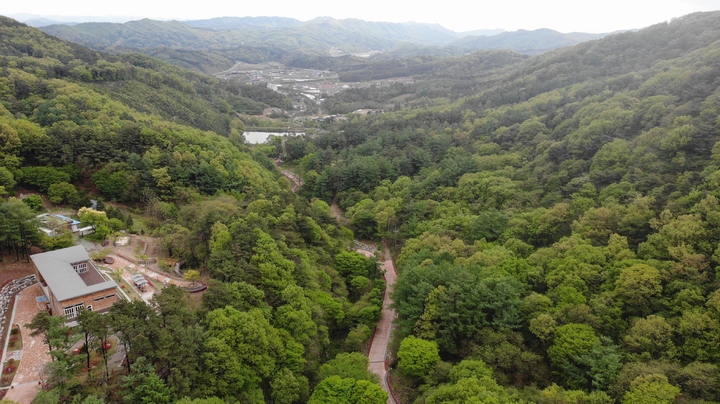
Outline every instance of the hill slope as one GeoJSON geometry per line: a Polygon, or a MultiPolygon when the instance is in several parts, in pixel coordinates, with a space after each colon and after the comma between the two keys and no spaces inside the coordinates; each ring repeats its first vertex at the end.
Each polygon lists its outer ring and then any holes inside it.
{"type": "Polygon", "coordinates": [[[469,36],[456,40],[449,44],[450,47],[455,47],[467,51],[474,51],[494,49],[499,49],[510,50],[525,54],[533,55],[543,53],[557,48],[575,45],[579,43],[602,38],[608,34],[567,33],[567,34],[548,29],[540,29],[532,31],[522,30],[511,32],[505,32],[490,36],[469,36]]]}
{"type": "Polygon", "coordinates": [[[303,23],[296,19],[281,17],[219,17],[205,20],[185,20],[181,22],[193,28],[203,28],[217,30],[245,29],[252,30],[263,30],[279,28],[284,28],[296,26],[303,23]]]}
{"type": "Polygon", "coordinates": [[[720,100],[720,12],[693,14],[632,33],[619,34],[540,55],[509,66],[504,72],[477,79],[475,95],[453,102],[438,98],[433,106],[353,119],[338,130],[316,138],[287,140],[296,160],[315,196],[334,200],[345,209],[356,233],[397,243],[399,277],[394,292],[399,357],[422,351],[433,365],[421,368],[396,367],[400,402],[480,401],[492,396],[497,402],[652,402],[662,389],[668,402],[720,402],[718,375],[720,316],[720,100]],[[452,376],[435,379],[440,366],[452,376]]]}
{"type": "Polygon", "coordinates": [[[12,25],[18,23],[3,19],[6,29],[16,29],[15,35],[23,35],[33,42],[17,44],[7,37],[3,42],[3,55],[22,57],[27,55],[51,58],[42,62],[50,78],[69,78],[81,81],[99,91],[124,102],[139,111],[161,115],[166,119],[195,126],[204,129],[227,135],[230,129],[230,121],[237,113],[258,114],[268,106],[288,109],[292,106],[289,100],[266,88],[235,83],[225,83],[204,75],[179,68],[141,54],[127,54],[116,56],[95,52],[81,46],[56,40],[34,28],[12,25]],[[74,58],[85,63],[80,65],[73,63],[74,58]],[[251,93],[255,100],[248,98],[251,93]]]}
{"type": "Polygon", "coordinates": [[[225,17],[207,20],[162,22],[149,20],[134,21],[123,24],[93,23],[47,26],[42,28],[44,32],[100,50],[115,51],[140,51],[162,58],[180,66],[194,68],[207,72],[216,72],[227,68],[238,60],[250,63],[275,61],[296,67],[311,67],[331,70],[336,63],[328,56],[333,56],[381,51],[385,53],[384,59],[395,59],[429,55],[438,57],[459,56],[480,50],[497,49],[512,50],[527,54],[535,54],[603,36],[578,33],[562,34],[550,30],[520,31],[490,36],[469,36],[451,31],[434,24],[369,22],[355,19],[340,20],[324,17],[305,22],[275,17],[225,17]]]}
{"type": "Polygon", "coordinates": [[[258,46],[264,44],[271,44],[281,49],[289,50],[301,46],[310,50],[327,54],[332,47],[348,52],[359,52],[389,48],[401,42],[409,42],[427,45],[445,44],[457,38],[455,33],[437,25],[406,23],[391,23],[369,22],[354,19],[338,20],[330,18],[319,18],[303,23],[287,19],[267,18],[263,19],[257,18],[228,18],[199,21],[180,22],[174,21],[164,22],[145,19],[122,24],[104,23],[83,23],[72,26],[57,25],[41,27],[44,32],[97,49],[131,49],[165,47],[192,49],[205,49],[237,46],[241,44],[258,46]]]}
{"type": "MultiPolygon", "coordinates": [[[[151,389],[154,402],[183,402],[192,397],[213,402],[263,402],[266,396],[282,402],[308,402],[312,389],[326,379],[354,382],[373,403],[386,403],[387,396],[367,369],[367,359],[359,352],[372,334],[371,329],[380,316],[384,283],[374,261],[349,251],[353,234],[336,223],[327,204],[298,197],[267,154],[246,147],[234,102],[260,102],[235,95],[249,89],[231,86],[143,55],[131,54],[115,57],[65,42],[12,20],[0,18],[0,255],[11,251],[19,260],[32,245],[54,250],[74,244],[73,235],[60,227],[56,238],[39,232],[36,216],[48,200],[53,209],[73,210],[89,206],[91,196],[102,210],[79,213],[79,219],[96,230],[85,238],[103,241],[122,230],[154,236],[171,260],[182,261],[187,277],[210,283],[201,300],[170,284],[148,304],[142,300],[115,302],[106,315],[83,309],[76,320],[101,343],[112,333],[125,347],[127,369],[109,371],[106,344],[88,344],[88,356],[68,357],[71,341],[59,337],[48,347],[59,366],[47,371],[47,387],[37,395],[53,401],[117,402],[146,400],[151,389]],[[206,130],[218,117],[228,136],[206,130]],[[353,380],[331,375],[346,372],[348,362],[351,357],[353,380]],[[342,350],[345,354],[328,367],[321,366],[342,350]],[[4,198],[22,193],[25,198],[4,198]]],[[[58,316],[59,323],[38,331],[65,335],[70,332],[58,316]]],[[[253,98],[267,98],[262,89],[253,88],[253,98]]],[[[33,324],[45,321],[44,311],[33,324]]],[[[145,259],[138,247],[135,257],[145,259]]]]}
{"type": "MultiPolygon", "coordinates": [[[[132,177],[126,163],[130,155],[141,155],[150,148],[159,147],[170,155],[179,144],[196,144],[207,149],[209,154],[193,162],[197,169],[212,160],[217,153],[234,151],[231,164],[247,164],[255,174],[241,172],[236,169],[207,172],[215,178],[209,182],[196,182],[206,174],[177,174],[178,185],[196,188],[209,193],[242,185],[244,176],[258,180],[247,182],[246,186],[275,189],[274,176],[217,134],[203,134],[202,130],[213,130],[217,133],[237,136],[239,122],[235,116],[236,109],[244,105],[267,105],[241,96],[243,87],[228,87],[214,79],[172,66],[144,55],[132,54],[115,57],[96,52],[75,44],[64,42],[10,19],[0,18],[2,82],[2,115],[19,143],[6,149],[12,151],[5,158],[15,155],[20,159],[5,161],[20,180],[23,176],[18,170],[24,165],[75,166],[79,171],[74,177],[91,175],[110,162],[121,163],[110,172],[127,172],[132,181],[117,189],[107,191],[113,199],[132,200],[140,197],[138,191],[145,187],[156,187],[146,165],[133,168],[144,172],[132,177]]],[[[264,91],[254,93],[262,97],[264,91]]]]}

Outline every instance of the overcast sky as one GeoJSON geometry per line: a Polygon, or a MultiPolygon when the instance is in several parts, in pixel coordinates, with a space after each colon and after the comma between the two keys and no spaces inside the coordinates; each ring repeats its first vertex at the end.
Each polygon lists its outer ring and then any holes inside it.
{"type": "Polygon", "coordinates": [[[131,19],[149,18],[164,20],[204,19],[225,16],[275,16],[290,17],[305,21],[321,16],[328,16],[340,19],[355,18],[370,21],[437,23],[447,28],[457,31],[500,28],[506,30],[549,28],[562,32],[588,32],[595,33],[640,28],[698,11],[720,10],[720,0],[608,0],[587,2],[576,0],[510,0],[478,1],[456,0],[398,2],[383,0],[348,1],[338,0],[293,0],[253,1],[223,0],[179,1],[125,0],[119,1],[77,0],[0,0],[0,14],[10,16],[21,14],[31,14],[49,16],[119,16],[131,19]]]}

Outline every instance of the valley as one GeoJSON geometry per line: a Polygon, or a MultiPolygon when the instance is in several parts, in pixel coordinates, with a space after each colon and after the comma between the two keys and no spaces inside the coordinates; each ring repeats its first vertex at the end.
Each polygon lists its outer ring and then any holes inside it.
{"type": "MultiPolygon", "coordinates": [[[[254,84],[265,85],[274,91],[293,97],[295,112],[302,114],[307,108],[302,101],[310,100],[321,108],[324,99],[350,89],[365,89],[371,87],[377,88],[388,87],[394,84],[414,84],[414,79],[410,77],[391,78],[360,82],[341,82],[338,74],[330,71],[307,69],[289,68],[276,62],[265,64],[250,64],[238,62],[230,69],[214,74],[216,78],[227,80],[237,80],[247,84],[254,84]]],[[[317,109],[310,112],[319,112],[317,109]]]]}
{"type": "MultiPolygon", "coordinates": [[[[319,18],[308,22],[275,18],[81,25],[37,29],[0,16],[0,271],[6,278],[28,271],[34,252],[64,250],[80,242],[71,227],[92,228],[82,243],[102,243],[128,233],[136,240],[151,240],[163,268],[182,261],[183,285],[199,283],[208,288],[195,295],[169,283],[129,301],[120,298],[102,315],[72,305],[37,318],[30,327],[45,338],[52,358],[36,401],[54,403],[174,403],[385,404],[390,399],[400,403],[603,404],[665,403],[704,404],[720,401],[720,11],[692,13],[637,30],[595,36],[573,35],[577,43],[542,29],[475,41],[436,27],[319,18]],[[71,225],[37,233],[38,214],[64,211],[71,225]],[[122,369],[108,364],[106,342],[111,335],[127,356],[122,369]],[[525,39],[503,49],[470,49],[459,46],[508,40],[525,39]],[[244,135],[255,130],[294,133],[256,143],[244,135]],[[74,331],[70,333],[64,321],[79,312],[74,331]],[[81,355],[69,355],[72,344],[87,345],[81,355]],[[383,262],[376,261],[373,246],[382,246],[383,262]]],[[[132,282],[140,270],[118,259],[118,274],[132,282]]],[[[142,247],[130,246],[121,255],[144,261],[142,247]]]]}

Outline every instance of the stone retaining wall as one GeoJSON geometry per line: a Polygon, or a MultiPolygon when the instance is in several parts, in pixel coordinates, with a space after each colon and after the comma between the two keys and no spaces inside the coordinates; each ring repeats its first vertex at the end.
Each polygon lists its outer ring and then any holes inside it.
{"type": "Polygon", "coordinates": [[[6,283],[0,290],[0,335],[4,335],[5,323],[6,322],[5,315],[9,308],[10,303],[13,297],[19,292],[37,282],[36,275],[30,275],[25,277],[12,280],[6,283]]]}

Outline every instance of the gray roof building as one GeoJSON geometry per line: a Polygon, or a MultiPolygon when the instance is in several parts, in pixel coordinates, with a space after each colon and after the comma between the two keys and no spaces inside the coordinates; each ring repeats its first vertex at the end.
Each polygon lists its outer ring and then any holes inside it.
{"type": "Polygon", "coordinates": [[[105,277],[95,266],[84,247],[80,246],[75,246],[68,248],[31,255],[32,260],[38,272],[38,278],[44,292],[49,300],[49,307],[54,314],[61,315],[63,310],[68,318],[73,318],[77,313],[78,308],[70,309],[70,307],[81,306],[92,310],[93,305],[98,306],[97,302],[109,297],[113,297],[113,301],[118,300],[114,296],[117,285],[114,281],[105,277]]]}

